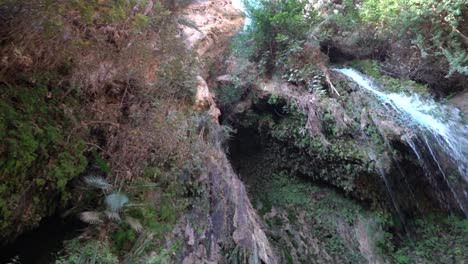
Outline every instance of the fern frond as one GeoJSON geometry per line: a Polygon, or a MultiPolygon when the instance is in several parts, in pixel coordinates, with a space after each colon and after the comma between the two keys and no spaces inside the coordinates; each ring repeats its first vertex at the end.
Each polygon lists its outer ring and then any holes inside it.
{"type": "Polygon", "coordinates": [[[140,233],[143,229],[143,227],[139,220],[136,219],[129,216],[128,215],[125,219],[125,220],[129,225],[135,232],[140,233]]]}
{"type": "Polygon", "coordinates": [[[116,212],[105,211],[105,214],[108,219],[112,221],[119,221],[121,220],[120,215],[116,212]]]}
{"type": "Polygon", "coordinates": [[[129,202],[129,200],[128,196],[122,193],[120,193],[116,192],[118,193],[113,193],[105,197],[105,203],[109,211],[112,212],[116,213],[120,211],[125,204],[129,202]]]}
{"type": "Polygon", "coordinates": [[[101,218],[101,213],[92,211],[85,211],[87,212],[82,212],[80,215],[80,220],[86,223],[93,225],[101,224],[103,222],[101,218]]]}
{"type": "Polygon", "coordinates": [[[85,183],[91,187],[99,189],[106,190],[110,189],[113,186],[107,182],[103,177],[99,176],[85,176],[84,179],[85,183]]]}

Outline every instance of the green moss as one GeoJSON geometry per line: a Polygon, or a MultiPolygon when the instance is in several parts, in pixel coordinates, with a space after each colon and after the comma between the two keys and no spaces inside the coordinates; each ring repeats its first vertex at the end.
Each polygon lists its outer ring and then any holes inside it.
{"type": "MultiPolygon", "coordinates": [[[[334,259],[338,259],[342,261],[351,261],[351,263],[360,263],[363,261],[358,249],[356,246],[358,241],[346,241],[347,237],[339,235],[340,223],[338,219],[344,219],[350,227],[355,220],[362,215],[367,214],[356,203],[351,200],[347,199],[328,188],[321,187],[314,185],[309,182],[290,175],[283,171],[278,172],[270,175],[268,170],[260,170],[267,173],[265,174],[254,175],[257,179],[254,186],[251,186],[251,190],[250,195],[255,199],[259,200],[261,205],[271,204],[271,207],[287,211],[287,220],[278,215],[270,219],[267,215],[263,215],[271,230],[279,230],[283,229],[286,221],[289,229],[296,231],[302,230],[304,224],[308,228],[304,230],[309,230],[313,233],[304,233],[301,239],[317,239],[320,248],[330,254],[334,259]],[[305,213],[306,219],[300,219],[298,216],[305,213]]],[[[271,240],[280,248],[285,248],[285,252],[289,252],[287,240],[297,249],[298,243],[305,243],[295,240],[297,239],[288,233],[289,238],[275,236],[271,240]]],[[[293,257],[285,253],[284,255],[286,263],[293,263],[293,257]]],[[[306,263],[310,263],[310,259],[316,259],[312,256],[300,256],[306,263]]]]}
{"type": "Polygon", "coordinates": [[[328,112],[326,111],[322,113],[322,122],[324,127],[324,131],[328,137],[329,138],[334,138],[337,136],[338,130],[337,132],[336,122],[333,116],[330,112],[328,112]]]}
{"type": "Polygon", "coordinates": [[[84,141],[76,135],[70,134],[74,126],[70,119],[65,115],[64,103],[70,107],[75,103],[71,97],[64,102],[59,102],[56,90],[41,85],[29,86],[1,87],[2,91],[0,106],[0,126],[4,129],[0,135],[0,213],[0,231],[3,237],[13,236],[25,229],[31,228],[43,217],[53,212],[58,204],[64,203],[71,197],[66,187],[69,181],[83,172],[87,165],[87,161],[83,154],[85,147],[84,141]],[[13,223],[17,223],[18,230],[10,228],[13,223]],[[24,214],[16,214],[17,210],[24,211],[24,214]]]}
{"type": "Polygon", "coordinates": [[[393,257],[396,263],[464,263],[468,258],[468,252],[465,250],[468,243],[468,220],[453,216],[446,216],[435,214],[429,214],[422,218],[413,220],[410,224],[413,225],[413,233],[410,239],[404,240],[401,247],[397,251],[393,253],[393,257]]]}
{"type": "Polygon", "coordinates": [[[248,112],[241,120],[239,125],[258,131],[272,159],[273,165],[287,169],[292,174],[302,174],[312,179],[326,182],[363,199],[373,199],[378,197],[374,192],[377,187],[370,185],[375,183],[376,179],[374,169],[374,163],[363,153],[356,140],[345,135],[357,133],[353,130],[359,125],[349,127],[346,131],[338,131],[335,120],[332,114],[326,111],[322,113],[321,122],[328,144],[318,135],[311,136],[305,127],[307,122],[307,118],[294,102],[285,102],[285,100],[271,97],[267,100],[268,107],[273,107],[277,110],[263,110],[262,102],[252,111],[248,112]],[[369,183],[369,189],[361,188],[369,183]]]}
{"type": "Polygon", "coordinates": [[[363,72],[367,75],[373,78],[378,79],[380,76],[379,66],[377,61],[369,60],[354,60],[349,63],[350,66],[359,70],[363,72]]]}
{"type": "Polygon", "coordinates": [[[286,249],[287,250],[283,250],[283,255],[284,253],[286,263],[293,264],[294,262],[294,261],[290,253],[290,250],[286,249]]]}

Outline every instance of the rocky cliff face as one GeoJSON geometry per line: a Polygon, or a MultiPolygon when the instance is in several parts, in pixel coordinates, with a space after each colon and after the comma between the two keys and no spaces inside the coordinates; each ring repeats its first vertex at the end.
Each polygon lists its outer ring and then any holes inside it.
{"type": "Polygon", "coordinates": [[[225,51],[230,39],[243,25],[244,19],[241,15],[241,11],[234,7],[231,0],[221,0],[217,1],[211,0],[199,0],[194,2],[185,8],[182,13],[182,17],[188,20],[191,25],[181,25],[183,36],[188,47],[195,50],[200,57],[204,59],[218,59],[221,54],[225,51]]]}
{"type": "MultiPolygon", "coordinates": [[[[169,184],[161,190],[157,188],[140,193],[131,187],[125,190],[130,200],[148,204],[147,208],[137,207],[139,221],[148,233],[147,238],[140,228],[134,231],[109,219],[90,221],[86,232],[74,240],[76,245],[66,249],[68,256],[77,255],[84,258],[83,249],[95,243],[118,252],[112,259],[127,259],[132,243],[140,243],[135,239],[138,235],[152,252],[150,256],[143,256],[140,251],[134,257],[140,262],[144,258],[159,254],[159,247],[174,245],[169,258],[176,259],[178,263],[225,263],[230,261],[276,263],[276,259],[243,184],[233,171],[222,147],[224,128],[217,124],[220,113],[205,79],[209,77],[209,67],[219,61],[231,38],[241,27],[244,19],[228,0],[194,1],[178,10],[173,6],[160,5],[162,1],[135,1],[134,6],[118,3],[93,2],[93,6],[64,3],[52,3],[43,6],[41,1],[34,2],[33,8],[25,8],[20,16],[7,16],[8,28],[2,29],[1,33],[11,37],[10,43],[1,49],[5,69],[12,72],[21,67],[27,75],[25,67],[4,54],[21,44],[26,55],[39,66],[50,65],[39,59],[56,59],[58,64],[65,62],[67,70],[45,69],[59,76],[52,82],[42,86],[37,96],[45,101],[41,109],[50,109],[55,100],[66,110],[55,111],[75,118],[80,112],[82,119],[70,125],[73,131],[63,139],[54,132],[65,130],[63,126],[49,129],[51,136],[71,145],[83,130],[89,148],[96,152],[89,155],[89,167],[85,169],[86,164],[74,165],[81,159],[60,155],[60,161],[66,160],[65,177],[58,169],[60,189],[65,189],[65,185],[78,186],[77,190],[70,190],[70,204],[101,207],[102,196],[84,188],[84,178],[90,174],[98,175],[101,182],[125,182],[124,189],[138,181],[152,181],[151,186],[162,184],[163,180],[154,176],[168,173],[169,184]],[[30,42],[15,38],[17,32],[12,29],[18,23],[22,29],[30,29],[43,22],[49,11],[60,7],[61,13],[51,18],[52,22],[61,24],[51,33],[59,39],[70,38],[72,43],[52,43],[74,58],[44,55],[30,46],[30,42]],[[56,94],[46,88],[58,83],[65,84],[56,94]],[[73,111],[63,106],[71,96],[75,99],[73,111]],[[196,88],[195,114],[191,106],[192,88],[196,88]],[[115,240],[116,234],[124,236],[124,246],[115,240]],[[186,201],[187,207],[175,205],[181,200],[186,201]],[[92,202],[81,199],[88,195],[94,197],[92,202]],[[65,85],[76,82],[78,87],[69,88],[65,85]],[[76,43],[81,43],[80,52],[75,52],[76,43]],[[92,165],[98,159],[101,167],[92,165]]],[[[38,224],[47,214],[41,211],[26,227],[0,217],[2,228],[11,230],[15,237],[38,224]]],[[[51,184],[50,175],[43,180],[32,179],[42,188],[36,192],[55,194],[47,186],[51,184]]],[[[44,46],[51,46],[41,28],[37,27],[36,42],[44,46]]],[[[21,98],[31,98],[31,90],[36,89],[32,79],[21,98]]],[[[2,174],[1,179],[10,179],[20,186],[25,183],[15,181],[22,175],[2,174]]],[[[45,141],[40,148],[49,147],[63,151],[58,143],[45,141]]],[[[5,7],[2,2],[1,11],[9,15],[16,9],[15,5],[5,7]]],[[[4,187],[1,191],[2,198],[11,200],[11,208],[21,209],[10,197],[6,197],[4,187]]],[[[52,214],[55,208],[45,198],[40,200],[52,214]]],[[[14,217],[29,220],[30,216],[18,213],[27,209],[14,211],[14,217]]],[[[75,150],[81,155],[85,151],[81,145],[75,150]]],[[[51,157],[41,154],[46,164],[51,157]]],[[[38,209],[35,196],[31,205],[38,209]]],[[[14,75],[9,75],[12,84],[16,81],[14,75]]],[[[10,98],[2,98],[2,107],[10,98]]],[[[18,90],[13,86],[8,88],[13,91],[18,90]]]]}
{"type": "Polygon", "coordinates": [[[252,207],[244,185],[233,171],[231,165],[226,158],[225,153],[220,150],[213,150],[204,164],[207,172],[200,177],[200,186],[201,197],[174,230],[172,240],[182,239],[184,243],[177,257],[179,263],[226,263],[236,261],[243,263],[278,263],[256,212],[252,207]]]}
{"type": "Polygon", "coordinates": [[[327,93],[323,88],[326,84],[325,75],[317,75],[315,79],[317,87],[308,92],[305,85],[292,84],[278,79],[261,81],[256,84],[254,92],[256,99],[254,104],[244,101],[239,102],[234,108],[241,111],[233,111],[228,119],[242,130],[251,129],[263,139],[257,143],[271,149],[267,155],[273,155],[278,166],[317,181],[324,181],[344,191],[358,200],[365,200],[372,203],[383,203],[390,208],[397,206],[403,215],[411,215],[437,208],[444,210],[459,210],[456,197],[444,194],[447,190],[442,175],[428,176],[413,155],[411,140],[417,141],[417,135],[405,122],[398,119],[393,111],[381,106],[377,100],[338,73],[332,73],[333,82],[340,96],[327,93]],[[394,196],[391,200],[388,195],[394,196]]]}
{"type": "MultiPolygon", "coordinates": [[[[221,146],[215,144],[203,165],[206,169],[206,174],[200,177],[202,184],[202,198],[198,206],[194,206],[190,212],[186,214],[185,219],[173,232],[174,237],[183,237],[185,241],[179,260],[183,263],[222,263],[236,261],[244,263],[277,263],[277,259],[263,230],[262,224],[251,204],[244,185],[234,172],[221,146]]],[[[181,25],[182,35],[188,48],[195,51],[203,66],[197,78],[198,84],[194,109],[198,111],[208,108],[208,113],[211,117],[215,130],[223,130],[217,123],[221,113],[215,103],[214,96],[205,80],[208,76],[207,65],[218,63],[228,45],[231,38],[242,26],[244,20],[233,6],[230,0],[220,1],[196,1],[184,9],[182,17],[190,21],[191,25],[181,25]]]]}
{"type": "Polygon", "coordinates": [[[221,114],[205,81],[208,76],[208,65],[212,65],[220,61],[222,54],[228,46],[231,38],[243,25],[244,19],[241,15],[241,11],[234,8],[231,0],[223,0],[221,1],[195,1],[182,11],[181,19],[187,22],[180,25],[181,32],[187,47],[195,51],[202,66],[200,74],[197,78],[198,82],[197,86],[196,101],[194,108],[199,111],[206,107],[209,107],[209,113],[216,122],[221,114]]]}
{"type": "MultiPolygon", "coordinates": [[[[256,76],[254,67],[250,67],[248,72],[240,69],[245,65],[234,58],[227,62],[227,72],[217,78],[220,87],[227,86],[238,91],[245,91],[231,107],[225,108],[224,119],[236,128],[237,133],[230,145],[230,157],[236,170],[248,187],[249,195],[260,217],[267,225],[265,232],[281,262],[292,263],[317,261],[318,263],[351,262],[386,263],[380,248],[388,236],[389,222],[399,223],[391,227],[394,233],[405,233],[412,225],[408,223],[429,212],[440,211],[460,211],[456,196],[451,196],[448,183],[444,179],[442,174],[428,174],[415,157],[409,138],[416,140],[417,129],[408,126],[408,121],[399,119],[400,115],[380,102],[356,83],[333,71],[329,71],[329,78],[311,62],[305,70],[291,70],[290,74],[261,78],[248,82],[248,76],[256,76]],[[333,82],[336,91],[329,89],[329,79],[333,82]],[[394,220],[386,213],[382,214],[378,211],[392,212],[394,220]],[[370,227],[366,231],[363,226],[370,227]]],[[[409,90],[417,90],[416,84],[411,82],[407,84],[409,90]]],[[[390,81],[386,79],[387,89],[393,89],[390,81]]]]}
{"type": "Polygon", "coordinates": [[[450,99],[450,103],[454,104],[462,110],[465,116],[468,116],[468,91],[464,91],[456,95],[452,98],[450,99]]]}
{"type": "MultiPolygon", "coordinates": [[[[41,102],[40,109],[51,109],[58,120],[63,112],[71,119],[69,129],[59,126],[46,129],[54,140],[39,143],[54,150],[65,142],[55,131],[71,131],[66,140],[68,147],[74,137],[82,139],[70,152],[79,154],[81,159],[58,156],[65,163],[66,178],[58,171],[60,187],[74,196],[68,204],[73,204],[76,214],[89,224],[86,232],[68,243],[62,263],[70,263],[73,258],[87,259],[106,258],[109,264],[118,262],[241,263],[387,263],[387,258],[381,250],[386,247],[393,254],[395,244],[409,242],[400,237],[406,219],[433,209],[440,213],[457,206],[447,190],[441,190],[442,196],[432,191],[434,186],[444,184],[442,177],[424,178],[427,168],[423,168],[411,154],[412,147],[405,138],[414,136],[387,106],[380,104],[351,81],[327,68],[328,57],[318,47],[305,44],[302,53],[289,58],[294,63],[279,76],[262,77],[255,72],[257,66],[246,57],[222,60],[231,38],[242,26],[243,19],[228,0],[194,1],[178,10],[174,5],[162,6],[155,0],[138,2],[134,7],[116,5],[110,10],[104,1],[98,1],[92,9],[85,6],[64,6],[64,28],[58,27],[56,36],[67,36],[71,32],[81,32],[71,44],[85,40],[79,52],[61,43],[60,47],[77,57],[66,57],[65,69],[48,69],[64,75],[40,88],[33,103],[30,90],[36,88],[34,79],[18,82],[26,87],[16,96],[17,86],[4,87],[21,100],[13,100],[11,113],[22,111],[22,106],[41,102]],[[118,183],[134,206],[109,214],[107,201],[114,186],[106,181],[118,183]],[[104,193],[92,191],[86,184],[90,179],[99,183],[104,193]],[[224,119],[238,131],[232,139],[233,128],[220,125],[221,113],[218,104],[222,107],[224,119]],[[119,8],[128,9],[122,21],[113,25],[119,8]],[[225,91],[217,94],[226,98],[214,98],[214,84],[225,91]],[[79,82],[79,91],[69,90],[68,83],[79,82]],[[80,206],[95,207],[95,211],[82,212],[80,206]],[[83,119],[76,119],[74,112],[84,115],[83,119]],[[82,160],[79,167],[72,162],[82,160]],[[62,100],[72,97],[71,103],[62,100]],[[217,77],[221,69],[228,69],[217,77]],[[57,92],[50,87],[61,87],[57,92]]],[[[360,36],[350,35],[330,40],[330,59],[375,57],[379,52],[372,49],[355,54],[356,44],[348,41],[360,36]]],[[[11,210],[15,217],[34,221],[25,225],[16,221],[15,237],[54,211],[47,197],[26,197],[35,202],[39,199],[47,212],[39,212],[36,217],[11,210]]],[[[25,67],[28,61],[38,59],[27,53],[36,47],[25,47],[23,56],[13,40],[11,47],[19,61],[16,68],[5,64],[8,73],[25,67]]],[[[38,193],[53,194],[51,178],[32,176],[38,193]]],[[[3,174],[21,189],[22,183],[10,174],[3,174]]],[[[38,115],[32,107],[25,117],[27,122],[38,115]]],[[[465,243],[458,239],[452,248],[458,253],[465,243]]],[[[452,99],[463,106],[463,94],[452,99]]],[[[43,111],[39,124],[51,116],[43,111]]],[[[7,206],[17,208],[14,195],[7,206]]],[[[10,114],[12,126],[18,121],[15,114],[10,114]]],[[[6,230],[14,225],[4,222],[1,227],[6,230]]],[[[9,93],[5,93],[1,100],[10,101],[9,93]]],[[[38,136],[26,134],[20,141],[38,136]]],[[[36,123],[31,121],[31,131],[35,131],[36,123]]],[[[32,209],[43,208],[29,202],[32,209]]],[[[456,259],[466,259],[462,252],[456,259]]],[[[19,125],[17,131],[28,131],[19,125]]],[[[49,65],[39,60],[36,65],[49,65]]],[[[50,157],[43,160],[50,165],[50,157]]]]}

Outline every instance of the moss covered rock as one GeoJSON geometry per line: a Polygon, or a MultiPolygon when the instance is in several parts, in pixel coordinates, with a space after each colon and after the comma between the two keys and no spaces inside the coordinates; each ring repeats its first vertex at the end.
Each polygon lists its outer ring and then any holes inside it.
{"type": "Polygon", "coordinates": [[[64,204],[70,197],[67,187],[67,183],[86,169],[87,161],[83,153],[85,149],[85,143],[73,130],[74,125],[71,119],[74,100],[70,97],[66,99],[67,108],[56,95],[55,90],[41,85],[25,85],[16,86],[1,86],[2,91],[0,103],[0,224],[0,231],[2,238],[9,239],[34,226],[45,216],[52,214],[60,204],[64,204]]]}

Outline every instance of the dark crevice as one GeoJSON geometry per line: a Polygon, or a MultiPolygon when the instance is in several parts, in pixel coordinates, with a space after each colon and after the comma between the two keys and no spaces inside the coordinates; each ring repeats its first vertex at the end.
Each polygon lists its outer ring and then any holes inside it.
{"type": "Polygon", "coordinates": [[[63,218],[57,214],[42,220],[37,228],[23,234],[13,242],[0,248],[0,263],[7,263],[14,258],[22,264],[48,264],[54,262],[58,253],[63,247],[63,241],[75,237],[85,225],[78,218],[63,218]]]}

